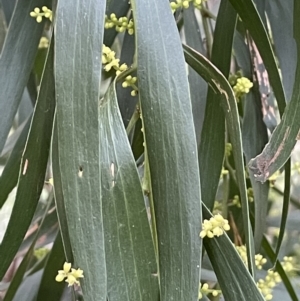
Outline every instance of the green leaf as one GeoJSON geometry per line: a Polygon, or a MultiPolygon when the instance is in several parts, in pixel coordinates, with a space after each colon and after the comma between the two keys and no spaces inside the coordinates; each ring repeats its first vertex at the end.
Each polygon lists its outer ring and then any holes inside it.
{"type": "Polygon", "coordinates": [[[118,107],[114,81],[100,104],[99,127],[101,145],[100,149],[101,173],[103,208],[103,220],[105,232],[105,247],[107,267],[108,296],[109,300],[125,300],[132,301],[136,300],[157,301],[159,297],[157,266],[152,238],[145,205],[143,193],[135,163],[127,136],[118,107]]]}
{"type": "Polygon", "coordinates": [[[0,188],[1,186],[0,195],[0,209],[7,199],[8,195],[13,189],[16,185],[18,180],[21,161],[22,156],[27,138],[27,137],[31,122],[31,117],[27,122],[17,140],[9,158],[4,168],[0,178],[0,188]]]}
{"type": "Polygon", "coordinates": [[[29,226],[35,211],[44,183],[45,174],[47,166],[51,137],[55,103],[54,83],[53,74],[53,45],[49,51],[48,57],[44,72],[38,99],[34,112],[24,153],[23,153],[17,191],[14,207],[9,222],[6,232],[0,247],[0,280],[2,278],[19,248],[29,226]]]}
{"type": "Polygon", "coordinates": [[[282,116],[285,106],[286,102],[285,98],[285,94],[277,65],[272,47],[264,26],[255,6],[252,0],[230,0],[231,4],[236,10],[246,27],[249,31],[258,49],[263,60],[265,66],[268,72],[269,79],[275,95],[280,113],[282,116]]]}
{"type": "MultiPolygon", "coordinates": [[[[268,141],[268,136],[266,126],[263,121],[261,107],[261,99],[257,89],[259,88],[255,85],[245,97],[245,103],[243,121],[242,127],[243,145],[245,156],[247,163],[252,158],[261,152],[264,146],[268,141]]],[[[269,182],[262,184],[257,182],[252,172],[249,173],[255,202],[254,206],[255,212],[254,240],[256,253],[259,253],[261,246],[261,241],[266,228],[266,221],[268,204],[269,182]]]]}
{"type": "MultiPolygon", "coordinates": [[[[244,102],[243,111],[244,109],[242,128],[242,134],[243,148],[246,160],[248,162],[255,156],[260,153],[263,148],[268,141],[267,129],[263,119],[262,108],[262,101],[259,92],[258,82],[254,81],[254,85],[250,92],[244,96],[244,102]]],[[[256,253],[260,252],[262,236],[265,231],[268,202],[269,182],[262,184],[256,181],[252,172],[249,173],[249,174],[255,202],[254,206],[255,210],[254,241],[256,253]]],[[[246,45],[242,36],[238,33],[236,33],[234,47],[235,56],[239,66],[242,70],[244,76],[251,78],[253,72],[249,49],[246,45]]]]}
{"type": "Polygon", "coordinates": [[[197,150],[195,133],[184,60],[181,44],[177,28],[167,0],[161,1],[158,6],[156,0],[131,1],[132,5],[135,23],[137,52],[137,70],[144,135],[149,162],[152,186],[150,190],[153,194],[158,243],[159,271],[161,294],[160,300],[196,300],[198,296],[200,269],[201,241],[199,237],[201,219],[199,170],[197,163],[197,150]]]}
{"type": "MultiPolygon", "coordinates": [[[[207,95],[207,104],[205,110],[205,114],[201,136],[201,141],[198,153],[199,164],[200,172],[202,180],[201,191],[204,203],[211,209],[213,208],[217,190],[219,183],[224,158],[225,144],[225,118],[223,109],[219,98],[223,96],[215,93],[211,87],[209,87],[207,95]]],[[[237,15],[229,1],[225,0],[221,2],[214,35],[214,39],[212,51],[212,62],[223,74],[227,78],[229,75],[233,38],[236,22],[237,15]]]]}
{"type": "Polygon", "coordinates": [[[29,248],[35,238],[37,231],[39,232],[39,238],[44,237],[38,241],[35,247],[43,247],[53,242],[57,234],[58,229],[57,220],[57,216],[54,203],[50,208],[44,220],[42,220],[42,215],[44,215],[45,205],[39,202],[34,216],[31,223],[30,230],[29,228],[30,233],[23,241],[18,251],[19,254],[22,254],[25,250],[29,248]]]}
{"type": "MultiPolygon", "coordinates": [[[[198,146],[200,144],[202,128],[205,114],[206,100],[207,88],[207,84],[193,69],[189,67],[188,75],[190,90],[192,105],[192,109],[194,122],[197,141],[198,146]]],[[[184,31],[187,45],[205,55],[205,52],[203,43],[198,22],[196,18],[194,6],[191,6],[183,11],[184,27],[184,31]]]]}
{"type": "Polygon", "coordinates": [[[43,271],[43,274],[39,288],[36,299],[36,301],[47,301],[60,300],[61,297],[66,284],[65,282],[59,282],[55,281],[55,278],[58,273],[58,270],[62,270],[65,261],[64,256],[64,252],[61,235],[62,234],[58,233],[54,243],[50,252],[47,259],[46,264],[43,271]]]}
{"type": "Polygon", "coordinates": [[[54,122],[52,138],[52,143],[51,155],[52,161],[53,179],[55,179],[54,187],[54,196],[56,208],[60,231],[62,238],[66,261],[69,262],[73,262],[74,260],[70,241],[68,224],[64,199],[60,169],[59,157],[58,148],[58,137],[57,128],[56,115],[55,114],[54,122]]]}
{"type": "MultiPolygon", "coordinates": [[[[265,147],[261,154],[257,156],[249,162],[249,168],[253,170],[255,176],[257,181],[264,182],[279,169],[281,168],[288,159],[296,143],[298,134],[300,130],[300,88],[299,84],[300,78],[300,60],[298,60],[296,70],[295,80],[292,97],[291,101],[288,104],[283,115],[280,123],[276,128],[273,133],[268,144],[265,147]]],[[[300,12],[300,5],[296,0],[294,3],[294,37],[296,41],[298,58],[300,57],[300,22],[298,19],[300,12]]]]}
{"type": "MultiPolygon", "coordinates": [[[[0,154],[2,150],[9,132],[12,125],[13,119],[17,111],[22,95],[30,74],[31,69],[33,65],[39,42],[43,29],[44,20],[41,25],[35,21],[35,19],[30,16],[30,11],[41,4],[39,0],[32,0],[30,1],[18,1],[9,27],[4,46],[1,53],[0,62],[0,112],[4,112],[6,113],[1,115],[0,124],[0,154]]],[[[52,0],[45,0],[42,5],[50,6],[52,0]]]]}
{"type": "Polygon", "coordinates": [[[11,282],[10,283],[9,287],[5,294],[3,301],[11,301],[14,297],[20,284],[21,284],[25,273],[27,269],[28,265],[32,259],[34,250],[35,240],[33,243],[22,260],[21,264],[19,265],[17,270],[11,282]]]}
{"type": "MultiPolygon", "coordinates": [[[[127,127],[135,109],[136,109],[137,97],[133,97],[131,94],[131,87],[126,88],[126,89],[122,87],[122,82],[117,82],[116,87],[118,98],[118,103],[125,127],[127,127]]],[[[130,67],[133,63],[133,59],[135,51],[134,35],[130,35],[126,31],[124,38],[122,46],[121,54],[120,59],[120,65],[126,63],[130,67]]],[[[136,76],[136,74],[132,74],[132,76],[136,76]]]]}
{"type": "MultiPolygon", "coordinates": [[[[19,265],[17,270],[12,280],[3,300],[4,301],[9,301],[13,300],[18,288],[22,282],[24,276],[26,272],[31,261],[33,260],[34,256],[34,250],[36,242],[39,237],[41,227],[37,229],[39,230],[35,233],[34,238],[20,265],[19,265]]],[[[42,223],[44,222],[51,204],[52,202],[53,196],[50,195],[47,202],[47,206],[45,206],[43,214],[42,223]]]]}
{"type": "Polygon", "coordinates": [[[7,25],[9,25],[14,9],[15,5],[17,1],[15,0],[3,0],[1,1],[3,12],[4,13],[7,25]]]}
{"type": "MultiPolygon", "coordinates": [[[[282,80],[285,90],[287,101],[291,99],[295,77],[295,73],[297,57],[297,52],[296,45],[295,41],[293,37],[293,18],[291,17],[293,14],[293,0],[287,0],[283,1],[279,0],[272,1],[266,1],[266,8],[264,14],[268,16],[271,28],[275,51],[279,62],[280,69],[282,76],[282,80]],[[278,16],[280,16],[280,22],[278,22],[278,16]]],[[[262,0],[258,0],[259,3],[262,0]]]]}
{"type": "MultiPolygon", "coordinates": [[[[211,238],[204,238],[204,245],[214,269],[225,300],[236,301],[263,301],[265,300],[259,291],[257,286],[231,241],[226,234],[221,235],[223,236],[211,238]]],[[[203,217],[209,220],[212,216],[207,208],[203,203],[203,217]]]]}
{"type": "Polygon", "coordinates": [[[58,151],[60,172],[64,205],[66,213],[75,266],[83,270],[85,276],[81,282],[85,301],[98,300],[106,300],[106,272],[102,213],[100,181],[99,158],[98,106],[100,90],[102,48],[104,21],[105,1],[91,0],[59,1],[56,13],[55,58],[55,76],[57,107],[56,116],[58,135],[58,151]],[[76,27],[76,34],[73,33],[76,27]]]}
{"type": "Polygon", "coordinates": [[[25,279],[20,286],[13,300],[14,301],[25,301],[23,300],[30,301],[35,301],[37,290],[38,292],[39,284],[41,279],[42,273],[41,269],[40,271],[36,272],[33,274],[25,278],[25,279]]]}
{"type": "Polygon", "coordinates": [[[251,273],[254,273],[254,251],[253,236],[249,218],[249,208],[245,182],[245,175],[242,149],[241,134],[236,99],[229,83],[220,71],[209,61],[199,53],[184,45],[184,52],[187,63],[205,79],[213,90],[219,95],[220,104],[223,107],[226,119],[228,130],[232,144],[238,185],[242,203],[243,225],[245,233],[247,250],[248,266],[251,273]]]}

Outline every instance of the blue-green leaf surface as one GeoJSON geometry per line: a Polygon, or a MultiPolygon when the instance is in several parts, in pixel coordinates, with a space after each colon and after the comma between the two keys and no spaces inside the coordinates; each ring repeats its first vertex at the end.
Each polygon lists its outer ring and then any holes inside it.
{"type": "MultiPolygon", "coordinates": [[[[245,94],[243,110],[244,110],[242,128],[243,148],[247,163],[252,158],[261,152],[268,140],[267,128],[263,120],[262,108],[262,98],[259,92],[257,77],[256,75],[259,70],[256,70],[254,85],[248,94],[245,94]]],[[[253,189],[255,213],[254,236],[254,241],[256,253],[260,253],[262,235],[265,232],[268,201],[269,183],[264,183],[263,185],[255,180],[253,173],[250,170],[249,174],[251,183],[253,189]]],[[[242,71],[244,76],[251,78],[252,72],[253,72],[251,67],[253,59],[253,53],[250,57],[250,51],[243,38],[239,33],[236,33],[234,47],[234,51],[237,62],[242,71]]]]}
{"type": "Polygon", "coordinates": [[[99,126],[101,149],[100,148],[101,171],[103,216],[105,239],[105,247],[107,266],[108,298],[112,301],[143,301],[159,301],[157,264],[154,249],[143,193],[135,162],[118,107],[114,81],[105,96],[100,103],[99,126]]]}
{"type": "MultiPolygon", "coordinates": [[[[296,143],[300,128],[300,87],[299,83],[300,79],[300,60],[298,59],[297,63],[294,87],[291,101],[288,104],[283,115],[280,123],[276,128],[273,133],[268,144],[265,147],[261,154],[256,157],[249,162],[249,166],[253,171],[257,180],[263,182],[283,166],[288,159],[296,143]]],[[[300,4],[298,1],[294,1],[294,35],[297,45],[297,57],[300,58],[300,23],[299,19],[300,9],[300,4]]]]}
{"type": "Polygon", "coordinates": [[[44,183],[45,174],[47,166],[51,138],[55,104],[54,80],[53,75],[53,47],[51,47],[48,56],[45,68],[38,98],[35,108],[24,152],[22,158],[17,191],[15,203],[4,238],[0,246],[0,280],[2,278],[19,248],[26,233],[34,214],[44,183]]]}
{"type": "MultiPolygon", "coordinates": [[[[211,238],[204,238],[204,245],[214,269],[221,289],[226,301],[263,301],[265,300],[258,289],[256,284],[241,259],[237,251],[231,241],[226,234],[221,235],[223,236],[211,238]]],[[[209,220],[212,216],[207,207],[203,204],[203,217],[209,220]]]]}
{"type": "Polygon", "coordinates": [[[106,300],[106,272],[101,200],[99,160],[98,105],[100,90],[102,47],[104,24],[105,1],[91,0],[72,0],[64,1],[60,0],[56,9],[55,46],[55,79],[57,108],[56,115],[58,134],[58,154],[63,197],[66,213],[71,245],[74,257],[74,266],[83,269],[85,277],[81,282],[85,301],[106,300]]]}
{"type": "Polygon", "coordinates": [[[2,207],[6,200],[9,194],[16,185],[18,180],[19,172],[21,161],[22,156],[27,138],[27,135],[30,127],[31,117],[26,123],[26,124],[18,138],[8,160],[0,177],[0,208],[2,207]]]}
{"type": "Polygon", "coordinates": [[[297,57],[297,49],[295,41],[293,37],[293,18],[291,17],[293,14],[293,0],[274,0],[272,1],[265,1],[266,5],[264,14],[267,14],[271,29],[274,44],[275,52],[277,56],[282,76],[282,80],[285,90],[287,101],[290,101],[292,95],[295,78],[295,74],[297,57]],[[280,15],[280,22],[277,21],[280,15]]]}
{"type": "Polygon", "coordinates": [[[280,113],[282,114],[284,110],[286,101],[285,97],[285,93],[276,62],[273,50],[265,28],[254,4],[252,0],[230,0],[233,6],[236,10],[246,27],[249,31],[258,49],[263,60],[265,66],[268,72],[269,79],[275,95],[280,113]]]}
{"type": "MultiPolygon", "coordinates": [[[[41,24],[36,22],[36,20],[30,16],[30,11],[39,6],[41,2],[38,0],[32,0],[28,1],[18,1],[12,17],[0,58],[0,110],[1,114],[0,123],[0,154],[4,146],[7,136],[12,125],[13,119],[17,111],[23,92],[28,80],[31,69],[33,65],[39,42],[43,29],[44,20],[41,24]]],[[[50,7],[51,0],[45,0],[42,4],[50,7]]]]}
{"type": "Polygon", "coordinates": [[[54,281],[59,269],[61,270],[65,261],[63,245],[61,235],[62,234],[58,233],[51,250],[47,258],[45,266],[43,270],[43,274],[37,295],[36,301],[45,301],[60,300],[61,297],[66,284],[65,282],[60,282],[54,281]]]}
{"type": "MultiPolygon", "coordinates": [[[[199,166],[202,179],[201,192],[203,197],[203,201],[211,210],[214,204],[217,190],[219,183],[224,158],[225,144],[225,115],[221,103],[220,97],[223,97],[222,94],[215,93],[210,86],[207,93],[207,102],[205,110],[205,114],[201,136],[201,142],[198,152],[199,166]]],[[[213,46],[212,51],[212,62],[222,73],[227,79],[229,75],[233,38],[236,22],[237,15],[235,11],[232,7],[229,1],[225,0],[221,2],[215,29],[213,46]]]]}
{"type": "Polygon", "coordinates": [[[200,189],[199,169],[197,163],[197,151],[191,104],[181,44],[177,28],[168,1],[145,0],[131,1],[132,5],[135,23],[137,52],[137,71],[145,140],[149,164],[157,230],[159,265],[159,277],[161,292],[160,300],[197,300],[200,274],[200,265],[201,243],[199,236],[201,222],[200,189]]]}
{"type": "MultiPolygon", "coordinates": [[[[201,139],[201,135],[202,129],[205,113],[206,101],[207,88],[207,84],[190,66],[188,72],[189,73],[188,77],[189,81],[190,90],[193,112],[194,123],[197,142],[197,145],[199,145],[201,139]]],[[[184,30],[186,42],[189,46],[196,50],[205,55],[205,52],[199,25],[195,14],[195,10],[193,6],[191,6],[183,11],[184,26],[184,30]]]]}
{"type": "Polygon", "coordinates": [[[223,108],[225,115],[230,139],[232,143],[234,159],[236,168],[236,174],[242,205],[242,214],[243,224],[247,249],[248,265],[250,272],[254,274],[254,252],[253,235],[249,219],[249,208],[245,182],[245,175],[243,158],[240,126],[236,100],[230,84],[219,70],[209,61],[199,53],[184,45],[184,52],[187,63],[192,67],[205,79],[216,94],[219,94],[220,104],[223,108]]]}

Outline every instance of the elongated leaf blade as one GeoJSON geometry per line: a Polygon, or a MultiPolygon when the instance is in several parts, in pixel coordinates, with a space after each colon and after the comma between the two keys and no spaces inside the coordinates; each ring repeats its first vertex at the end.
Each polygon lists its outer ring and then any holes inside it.
{"type": "Polygon", "coordinates": [[[56,119],[56,114],[55,114],[53,130],[52,137],[52,147],[51,152],[52,162],[53,178],[55,179],[54,188],[54,195],[55,203],[59,225],[61,235],[64,249],[65,255],[67,262],[73,262],[74,260],[70,241],[68,225],[66,210],[64,199],[62,184],[59,159],[58,142],[57,124],[56,119]]]}
{"type": "Polygon", "coordinates": [[[155,0],[144,0],[140,1],[132,1],[135,24],[137,52],[137,71],[139,83],[139,94],[141,105],[142,117],[150,170],[155,213],[157,224],[159,267],[159,271],[161,294],[160,300],[197,300],[199,283],[201,242],[199,235],[201,219],[200,196],[200,184],[195,133],[184,60],[178,31],[167,0],[161,1],[158,6],[155,0]]]}
{"type": "MultiPolygon", "coordinates": [[[[40,227],[37,232],[36,232],[33,240],[30,246],[16,272],[12,280],[3,300],[4,301],[9,301],[13,300],[18,288],[22,282],[24,276],[27,270],[30,263],[33,259],[34,255],[34,250],[36,243],[36,242],[39,237],[40,231],[40,227]]],[[[50,206],[52,202],[53,197],[51,194],[48,199],[48,204],[44,208],[43,217],[41,223],[42,224],[43,224],[47,215],[50,206]]],[[[53,64],[53,59],[52,62],[53,64]]]]}
{"type": "Polygon", "coordinates": [[[30,127],[31,117],[27,122],[20,135],[18,139],[4,168],[0,178],[0,209],[7,199],[8,195],[13,189],[16,185],[18,181],[20,167],[21,163],[22,153],[23,153],[29,129],[30,127]]]}
{"type": "MultiPolygon", "coordinates": [[[[202,182],[201,191],[204,203],[212,210],[215,200],[217,190],[219,183],[224,158],[225,144],[225,115],[220,100],[221,94],[215,93],[211,87],[209,86],[207,96],[207,104],[205,110],[205,114],[201,136],[201,141],[198,153],[200,172],[202,176],[202,182]]],[[[223,74],[227,79],[229,75],[233,38],[236,22],[237,15],[235,11],[232,7],[229,1],[225,0],[221,2],[221,3],[214,33],[214,41],[212,51],[212,62],[223,74]]]]}
{"type": "Polygon", "coordinates": [[[76,266],[84,271],[84,278],[81,282],[85,301],[98,300],[106,300],[106,273],[102,214],[100,194],[99,145],[98,118],[99,85],[101,77],[102,42],[103,38],[105,1],[91,0],[59,1],[56,12],[55,59],[55,76],[57,107],[58,151],[62,188],[72,249],[76,266]]]}
{"type": "MultiPolygon", "coordinates": [[[[206,101],[207,87],[207,83],[190,67],[188,71],[189,75],[188,76],[190,89],[193,112],[193,117],[194,121],[197,144],[198,145],[200,144],[202,128],[205,114],[206,101]]],[[[187,45],[205,55],[205,52],[198,22],[195,14],[195,10],[193,6],[191,6],[183,11],[184,27],[184,31],[187,45]]]]}
{"type": "MultiPolygon", "coordinates": [[[[291,101],[288,103],[281,121],[274,131],[269,142],[265,147],[261,154],[256,157],[249,162],[249,168],[253,170],[255,176],[258,181],[264,182],[275,172],[282,167],[289,157],[296,143],[300,128],[300,88],[299,84],[300,78],[300,60],[298,59],[297,63],[294,87],[291,101]]],[[[300,5],[296,0],[294,3],[294,35],[297,45],[297,57],[300,58],[300,22],[298,16],[300,12],[300,5]]]]}
{"type": "Polygon", "coordinates": [[[118,107],[114,81],[100,104],[99,127],[101,145],[100,154],[101,166],[103,217],[105,233],[105,245],[107,265],[108,289],[108,300],[126,300],[131,301],[140,300],[159,301],[159,296],[157,270],[157,266],[152,238],[145,205],[144,198],[135,162],[118,107]]]}
{"type": "Polygon", "coordinates": [[[262,21],[252,0],[230,0],[233,7],[234,7],[253,38],[262,58],[268,72],[269,79],[275,95],[280,113],[282,115],[286,104],[285,93],[276,62],[273,50],[265,28],[262,21]]]}
{"type": "MultiPolygon", "coordinates": [[[[39,42],[43,29],[44,20],[41,24],[36,22],[35,19],[30,16],[30,11],[41,4],[39,0],[32,0],[30,1],[18,1],[12,18],[0,58],[0,112],[2,113],[0,121],[0,154],[4,146],[7,136],[12,125],[13,119],[17,111],[23,92],[28,80],[31,69],[33,65],[39,42]]],[[[50,6],[51,0],[44,0],[43,5],[50,6]]]]}
{"type": "Polygon", "coordinates": [[[63,265],[64,261],[64,252],[62,240],[60,232],[58,233],[51,250],[48,256],[45,267],[44,266],[43,274],[39,288],[36,298],[36,301],[43,301],[60,300],[66,283],[60,282],[55,281],[56,275],[63,265]]]}
{"type": "Polygon", "coordinates": [[[295,41],[293,38],[293,18],[291,17],[293,14],[293,0],[288,0],[284,1],[278,0],[272,1],[266,1],[266,6],[264,14],[267,14],[270,23],[274,44],[275,52],[278,58],[281,72],[282,74],[282,80],[285,90],[287,101],[291,99],[295,77],[296,64],[297,56],[297,50],[295,41]],[[278,22],[278,16],[280,16],[280,22],[278,22]]]}
{"type": "MultiPolygon", "coordinates": [[[[218,279],[221,289],[226,301],[263,301],[265,300],[259,291],[257,286],[241,259],[227,235],[225,234],[217,238],[204,238],[204,245],[218,279]]],[[[212,216],[206,206],[203,204],[203,217],[209,220],[212,216]]]]}
{"type": "MultiPolygon", "coordinates": [[[[260,97],[257,90],[257,86],[254,86],[251,92],[246,95],[244,111],[243,125],[242,130],[244,151],[247,162],[256,155],[260,153],[264,146],[268,142],[267,130],[262,118],[260,97]]],[[[266,220],[268,203],[269,183],[267,182],[263,184],[257,182],[252,172],[249,173],[249,174],[253,190],[255,213],[255,225],[254,240],[256,253],[259,253],[261,246],[262,237],[266,227],[266,220]]]]}
{"type": "Polygon", "coordinates": [[[26,233],[34,214],[44,183],[45,174],[47,166],[51,138],[55,104],[54,80],[53,75],[53,47],[51,47],[48,56],[44,72],[38,99],[35,108],[24,153],[23,153],[15,203],[4,238],[0,246],[0,279],[2,279],[4,274],[18,250],[26,233]]]}
{"type": "Polygon", "coordinates": [[[226,119],[229,134],[231,139],[236,169],[236,173],[238,185],[241,197],[243,218],[243,225],[245,233],[247,250],[248,266],[251,273],[254,273],[254,247],[253,236],[249,218],[249,210],[248,199],[246,190],[245,177],[242,148],[241,133],[236,101],[234,94],[229,83],[220,71],[209,61],[205,57],[184,45],[184,52],[187,63],[204,78],[215,92],[217,94],[219,94],[220,103],[223,107],[226,119]]]}

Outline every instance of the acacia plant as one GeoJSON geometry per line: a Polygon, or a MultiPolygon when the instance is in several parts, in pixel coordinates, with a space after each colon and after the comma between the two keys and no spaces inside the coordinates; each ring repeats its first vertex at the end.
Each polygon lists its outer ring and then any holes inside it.
{"type": "Polygon", "coordinates": [[[0,29],[0,151],[3,170],[0,179],[0,209],[8,211],[9,222],[1,224],[2,232],[0,250],[0,300],[45,301],[67,300],[104,301],[188,301],[205,300],[250,301],[299,299],[296,286],[299,252],[294,248],[296,241],[283,251],[284,236],[289,208],[300,208],[300,203],[291,194],[291,172],[299,172],[299,163],[291,163],[290,157],[299,137],[300,121],[300,67],[298,59],[300,48],[300,5],[298,0],[159,0],[17,0],[1,0],[0,29]],[[283,198],[278,236],[271,233],[269,220],[274,207],[283,198]],[[283,289],[275,291],[281,281],[283,289]]]}

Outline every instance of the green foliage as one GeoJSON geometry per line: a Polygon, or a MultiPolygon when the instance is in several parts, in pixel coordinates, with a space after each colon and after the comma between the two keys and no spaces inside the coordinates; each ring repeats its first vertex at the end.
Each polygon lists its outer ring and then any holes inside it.
{"type": "Polygon", "coordinates": [[[0,193],[0,300],[29,301],[55,300],[168,301],[225,300],[230,301],[299,300],[299,269],[300,265],[299,216],[290,209],[300,207],[299,201],[292,196],[300,189],[298,140],[300,131],[300,63],[297,59],[300,55],[300,6],[297,0],[254,1],[250,0],[178,0],[174,1],[138,0],[66,0],[22,1],[2,0],[0,7],[0,33],[6,36],[4,44],[0,38],[0,193]],[[277,16],[282,15],[281,34],[278,28],[277,16]]]}

